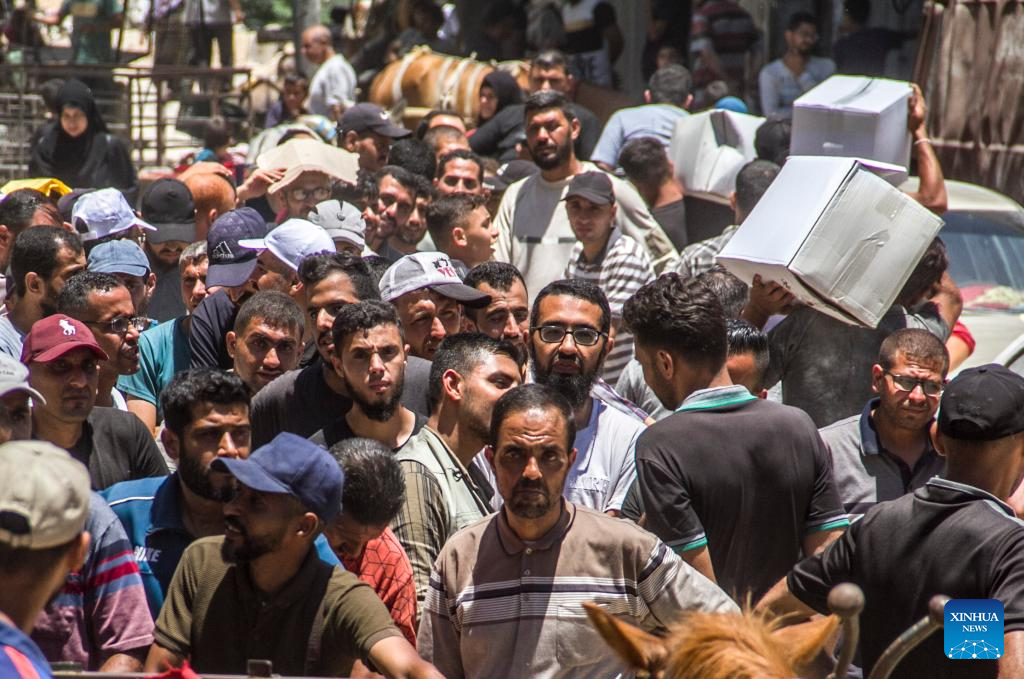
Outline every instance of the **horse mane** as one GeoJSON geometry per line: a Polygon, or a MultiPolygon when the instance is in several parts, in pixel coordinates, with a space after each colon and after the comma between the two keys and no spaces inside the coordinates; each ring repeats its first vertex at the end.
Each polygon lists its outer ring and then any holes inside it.
{"type": "Polygon", "coordinates": [[[837,618],[823,618],[820,622],[781,629],[778,620],[767,620],[764,616],[746,610],[739,614],[694,612],[686,615],[672,627],[665,641],[668,654],[664,677],[672,679],[690,678],[711,679],[792,679],[805,674],[814,658],[838,626],[837,618]]]}

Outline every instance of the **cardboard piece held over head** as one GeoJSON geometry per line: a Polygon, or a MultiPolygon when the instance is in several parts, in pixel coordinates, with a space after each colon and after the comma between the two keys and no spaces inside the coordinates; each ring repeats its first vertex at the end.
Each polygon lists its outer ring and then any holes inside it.
{"type": "Polygon", "coordinates": [[[261,154],[257,159],[257,168],[267,170],[284,168],[288,171],[281,180],[268,187],[268,193],[273,194],[292,183],[303,172],[321,172],[335,179],[352,184],[356,183],[358,170],[358,155],[313,139],[294,139],[261,154]]]}
{"type": "MultiPolygon", "coordinates": [[[[790,153],[794,155],[814,155],[864,158],[905,168],[909,166],[911,139],[907,127],[908,107],[912,89],[908,83],[884,79],[848,76],[832,76],[797,99],[794,104],[790,153]]],[[[907,178],[905,172],[891,176],[892,185],[899,185],[907,178]]]]}
{"type": "Polygon", "coordinates": [[[749,284],[758,273],[764,281],[777,281],[808,306],[847,323],[876,328],[944,222],[882,178],[887,174],[901,172],[903,168],[859,159],[800,156],[790,158],[767,191],[716,259],[734,274],[749,284]]]}
{"type": "Polygon", "coordinates": [[[738,113],[726,110],[714,110],[683,117],[676,123],[668,153],[675,166],[676,176],[682,181],[687,193],[722,203],[728,203],[729,196],[735,189],[735,178],[741,168],[756,157],[754,139],[758,128],[765,122],[765,118],[738,113]]]}

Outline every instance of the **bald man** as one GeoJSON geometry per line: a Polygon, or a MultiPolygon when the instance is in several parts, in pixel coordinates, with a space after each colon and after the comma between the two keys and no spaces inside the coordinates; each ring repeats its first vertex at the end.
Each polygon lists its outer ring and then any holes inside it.
{"type": "Polygon", "coordinates": [[[192,194],[196,209],[196,241],[205,241],[210,226],[217,217],[235,208],[236,202],[236,195],[234,187],[227,178],[216,172],[194,173],[188,176],[182,175],[181,179],[192,194]]]}
{"type": "Polygon", "coordinates": [[[326,116],[337,122],[343,111],[355,101],[356,75],[352,67],[343,55],[335,53],[329,29],[321,24],[307,28],[302,34],[301,47],[302,54],[312,63],[318,67],[311,81],[306,105],[309,113],[326,116]]]}

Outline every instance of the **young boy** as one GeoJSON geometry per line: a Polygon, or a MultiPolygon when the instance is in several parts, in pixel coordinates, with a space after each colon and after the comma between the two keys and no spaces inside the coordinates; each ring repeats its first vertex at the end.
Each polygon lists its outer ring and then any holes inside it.
{"type": "Polygon", "coordinates": [[[588,280],[602,288],[608,298],[612,314],[612,333],[615,338],[614,346],[605,360],[602,379],[615,385],[621,371],[633,356],[633,339],[631,334],[621,329],[622,305],[641,287],[655,278],[652,262],[644,249],[632,238],[626,235],[615,225],[616,207],[613,187],[609,176],[601,171],[577,174],[570,182],[565,198],[570,225],[578,241],[571,252],[564,274],[564,278],[578,278],[588,280]]]}

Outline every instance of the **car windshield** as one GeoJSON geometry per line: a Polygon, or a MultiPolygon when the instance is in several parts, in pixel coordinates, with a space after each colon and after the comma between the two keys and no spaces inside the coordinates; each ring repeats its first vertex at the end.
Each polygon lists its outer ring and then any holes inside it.
{"type": "Polygon", "coordinates": [[[942,216],[946,223],[940,234],[947,247],[950,262],[949,273],[962,291],[965,309],[1024,312],[1024,219],[1018,212],[959,212],[951,211],[942,216]]]}

